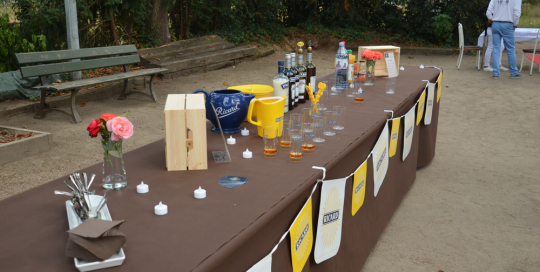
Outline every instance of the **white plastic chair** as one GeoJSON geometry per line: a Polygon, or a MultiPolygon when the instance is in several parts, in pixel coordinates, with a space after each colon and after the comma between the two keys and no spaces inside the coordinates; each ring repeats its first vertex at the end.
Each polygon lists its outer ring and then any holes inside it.
{"type": "Polygon", "coordinates": [[[464,41],[463,28],[461,23],[458,23],[459,43],[459,51],[460,49],[457,65],[459,71],[464,51],[467,50],[476,51],[476,67],[479,71],[480,70],[481,64],[480,65],[482,47],[478,46],[464,46],[464,41]]]}
{"type": "Polygon", "coordinates": [[[522,59],[520,69],[520,73],[522,69],[525,56],[531,60],[530,76],[532,76],[533,67],[535,63],[539,66],[539,73],[540,71],[540,53],[537,57],[539,58],[535,58],[536,51],[537,47],[538,39],[540,34],[540,30],[539,28],[536,39],[534,49],[524,49],[522,50],[523,54],[522,55],[522,59]],[[536,59],[536,63],[535,61],[536,59]]]}

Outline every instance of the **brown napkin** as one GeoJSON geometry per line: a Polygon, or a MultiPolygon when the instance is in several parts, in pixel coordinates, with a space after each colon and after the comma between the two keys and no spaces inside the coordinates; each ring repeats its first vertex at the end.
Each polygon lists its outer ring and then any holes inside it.
{"type": "Polygon", "coordinates": [[[68,231],[69,237],[66,247],[66,256],[72,258],[78,258],[90,261],[103,261],[109,258],[126,244],[126,235],[119,230],[119,227],[125,220],[113,221],[107,221],[99,219],[93,219],[85,222],[73,229],[68,231]]]}

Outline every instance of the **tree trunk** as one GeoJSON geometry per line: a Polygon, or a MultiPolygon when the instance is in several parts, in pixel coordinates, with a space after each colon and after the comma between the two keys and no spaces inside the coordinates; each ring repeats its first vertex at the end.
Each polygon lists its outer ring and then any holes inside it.
{"type": "Polygon", "coordinates": [[[115,22],[114,18],[114,14],[113,14],[112,10],[109,10],[109,15],[111,19],[111,31],[113,40],[113,44],[115,45],[119,45],[119,42],[117,34],[115,22]]]}
{"type": "Polygon", "coordinates": [[[151,11],[146,22],[146,27],[147,31],[154,31],[159,40],[157,45],[162,45],[171,42],[171,37],[169,29],[169,19],[167,11],[167,0],[151,0],[149,1],[152,5],[151,11]]]}

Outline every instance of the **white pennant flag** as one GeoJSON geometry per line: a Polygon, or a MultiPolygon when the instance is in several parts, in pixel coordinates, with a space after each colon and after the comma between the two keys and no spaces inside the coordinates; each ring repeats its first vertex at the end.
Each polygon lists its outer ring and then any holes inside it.
{"type": "Polygon", "coordinates": [[[321,196],[318,220],[318,225],[317,232],[314,255],[315,261],[318,264],[336,255],[340,247],[342,227],[342,223],[344,212],[344,203],[346,178],[324,181],[321,190],[321,196]]]}
{"type": "Polygon", "coordinates": [[[405,160],[409,153],[411,149],[414,131],[415,117],[415,107],[413,106],[405,116],[404,119],[403,143],[403,145],[402,161],[406,161],[405,160]]]}
{"type": "Polygon", "coordinates": [[[256,264],[250,268],[247,272],[271,272],[272,256],[272,254],[270,254],[268,255],[256,264]]]}
{"type": "Polygon", "coordinates": [[[426,108],[424,120],[425,125],[430,125],[432,118],[432,114],[435,96],[435,83],[428,83],[428,94],[426,104],[426,108]]]}
{"type": "Polygon", "coordinates": [[[388,137],[389,132],[388,127],[388,122],[386,122],[385,126],[372,152],[373,165],[374,173],[374,196],[376,197],[381,186],[384,180],[385,176],[387,172],[389,160],[389,141],[388,137]]]}

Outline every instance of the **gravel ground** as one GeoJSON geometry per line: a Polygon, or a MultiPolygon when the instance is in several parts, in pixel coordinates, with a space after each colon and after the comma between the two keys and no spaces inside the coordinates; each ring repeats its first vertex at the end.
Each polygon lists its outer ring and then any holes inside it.
{"type": "MultiPolygon", "coordinates": [[[[540,124],[536,116],[540,102],[539,90],[540,76],[536,67],[533,76],[528,76],[528,64],[523,68],[524,79],[510,80],[508,72],[503,72],[497,81],[491,79],[491,73],[475,70],[473,56],[464,56],[460,71],[455,66],[458,56],[414,56],[402,55],[401,65],[434,65],[445,69],[443,82],[436,156],[431,164],[418,170],[415,183],[390,222],[362,271],[540,271],[540,235],[538,231],[540,224],[540,185],[538,181],[540,160],[537,143],[540,138],[540,124]]],[[[79,110],[84,122],[74,125],[63,114],[51,113],[45,120],[37,120],[29,113],[0,120],[0,124],[54,133],[54,147],[46,152],[23,160],[0,166],[0,200],[80,169],[101,162],[102,156],[99,140],[88,137],[86,127],[92,119],[105,112],[117,114],[128,111],[136,129],[134,136],[123,144],[126,152],[163,138],[163,111],[166,95],[170,93],[190,93],[199,88],[210,90],[225,88],[224,84],[235,85],[256,83],[269,85],[276,72],[277,59],[283,59],[284,52],[279,51],[271,56],[238,64],[236,67],[157,82],[155,87],[160,101],[153,103],[146,97],[135,95],[122,102],[113,97],[100,101],[90,101],[79,110]]],[[[320,74],[332,73],[333,48],[314,51],[314,61],[320,74]]],[[[508,66],[505,54],[502,65],[508,66]]]]}

